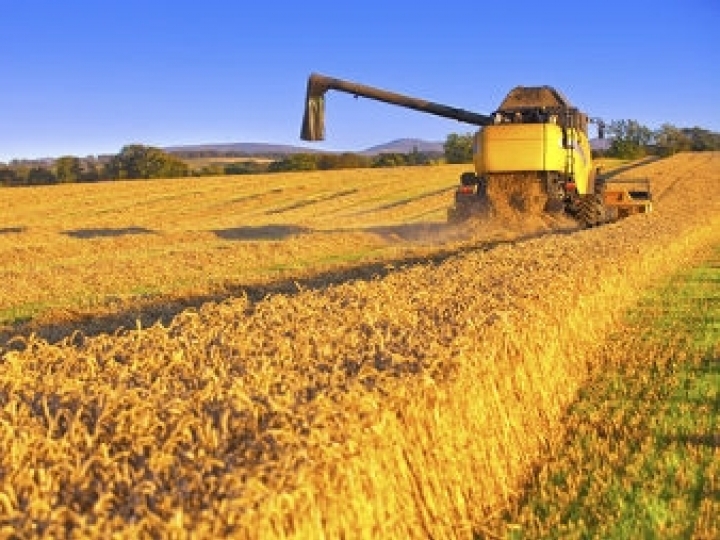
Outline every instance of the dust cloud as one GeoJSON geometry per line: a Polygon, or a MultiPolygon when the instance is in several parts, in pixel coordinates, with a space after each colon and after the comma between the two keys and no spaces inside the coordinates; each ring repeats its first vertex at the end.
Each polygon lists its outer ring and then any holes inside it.
{"type": "Polygon", "coordinates": [[[555,212],[545,211],[549,200],[540,180],[528,180],[517,174],[497,175],[487,187],[487,204],[483,207],[478,207],[470,219],[458,224],[419,223],[386,228],[384,232],[386,239],[427,244],[474,243],[501,241],[509,241],[561,231],[571,231],[580,228],[579,224],[562,211],[562,206],[555,212]]]}
{"type": "Polygon", "coordinates": [[[417,223],[373,228],[372,232],[379,235],[387,242],[419,244],[431,246],[448,246],[473,243],[510,241],[557,232],[568,232],[579,229],[580,225],[575,220],[563,213],[550,213],[530,214],[517,211],[500,213],[492,211],[488,211],[483,214],[476,215],[464,222],[455,224],[445,223],[417,223]]]}

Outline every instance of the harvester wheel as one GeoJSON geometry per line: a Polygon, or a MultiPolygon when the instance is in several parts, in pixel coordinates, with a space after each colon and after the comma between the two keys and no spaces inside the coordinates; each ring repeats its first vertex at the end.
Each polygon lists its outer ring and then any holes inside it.
{"type": "Polygon", "coordinates": [[[555,214],[563,212],[565,209],[565,204],[562,200],[555,198],[548,198],[544,208],[544,211],[548,213],[555,213],[555,214]]]}
{"type": "Polygon", "coordinates": [[[581,197],[578,203],[578,209],[577,218],[585,227],[592,227],[601,224],[605,221],[605,214],[602,200],[597,195],[586,195],[581,197]]]}

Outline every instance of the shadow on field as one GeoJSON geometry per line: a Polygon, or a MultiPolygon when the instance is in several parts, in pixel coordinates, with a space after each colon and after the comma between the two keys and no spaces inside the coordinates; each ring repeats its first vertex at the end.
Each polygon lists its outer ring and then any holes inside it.
{"type": "Polygon", "coordinates": [[[107,305],[104,312],[73,312],[68,309],[57,315],[50,313],[47,319],[33,320],[13,325],[0,326],[0,350],[23,349],[26,338],[32,335],[55,344],[68,338],[72,344],[79,345],[84,339],[102,334],[112,334],[134,329],[139,325],[146,328],[158,322],[168,326],[174,317],[186,309],[197,308],[208,302],[221,302],[231,298],[245,296],[253,303],[263,300],[266,296],[278,294],[292,295],[305,290],[319,290],[346,282],[381,278],[400,269],[422,264],[439,264],[450,258],[469,251],[488,251],[505,242],[490,242],[483,244],[478,244],[440,251],[428,256],[417,256],[366,263],[318,273],[310,276],[285,278],[265,284],[227,283],[219,290],[206,294],[177,297],[160,296],[139,298],[107,305]]]}
{"type": "MultiPolygon", "coordinates": [[[[168,326],[174,317],[186,309],[196,309],[209,302],[221,302],[228,299],[245,296],[253,304],[275,294],[294,295],[301,291],[322,289],[347,282],[382,278],[401,269],[421,265],[437,265],[449,259],[468,252],[489,251],[501,245],[522,242],[535,238],[539,234],[526,234],[511,239],[478,241],[441,248],[429,255],[401,256],[395,259],[367,262],[307,275],[288,276],[269,283],[262,284],[227,282],[216,290],[207,293],[180,297],[162,296],[144,296],[125,300],[117,299],[108,302],[104,307],[88,312],[65,309],[57,313],[48,313],[45,318],[4,325],[0,325],[0,350],[23,349],[27,338],[32,335],[51,343],[56,343],[66,340],[75,345],[81,344],[86,337],[122,332],[140,327],[147,328],[158,322],[168,326]]],[[[234,240],[279,238],[283,235],[300,234],[309,231],[301,226],[277,226],[269,225],[262,227],[243,227],[214,231],[219,237],[234,240]]],[[[381,234],[414,236],[418,225],[396,226],[375,228],[381,234]]],[[[421,229],[428,228],[433,231],[445,230],[447,225],[422,224],[421,229]]],[[[565,234],[569,231],[557,230],[550,234],[565,234]]]]}
{"type": "Polygon", "coordinates": [[[649,157],[621,166],[610,171],[606,173],[601,173],[601,178],[605,180],[609,180],[629,170],[644,166],[657,160],[662,159],[658,156],[649,156],[649,157]]]}
{"type": "Polygon", "coordinates": [[[716,433],[709,433],[705,434],[690,434],[667,438],[666,443],[675,442],[679,443],[685,446],[702,446],[716,450],[720,449],[720,434],[716,433]]]}
{"type": "Polygon", "coordinates": [[[294,236],[306,233],[311,232],[309,228],[295,225],[280,225],[246,226],[226,229],[214,230],[213,233],[218,237],[225,240],[247,241],[254,240],[282,240],[294,236]]]}
{"type": "Polygon", "coordinates": [[[0,228],[0,235],[9,234],[18,234],[24,232],[26,229],[26,227],[2,227],[4,228],[0,228]]]}
{"type": "Polygon", "coordinates": [[[78,229],[65,231],[62,233],[73,238],[84,239],[105,238],[126,236],[130,235],[153,234],[153,231],[142,227],[126,227],[124,228],[98,228],[78,229]]]}
{"type": "MultiPolygon", "coordinates": [[[[697,447],[705,447],[717,451],[720,447],[720,432],[715,431],[694,433],[690,430],[683,429],[683,423],[679,423],[672,434],[661,437],[662,442],[669,446],[676,443],[686,446],[697,447]]],[[[712,353],[708,353],[698,365],[685,368],[688,378],[693,381],[695,385],[701,385],[705,382],[711,384],[720,374],[720,358],[712,353]]],[[[700,409],[708,411],[710,415],[717,414],[720,410],[720,405],[714,392],[710,391],[703,393],[693,392],[692,396],[683,393],[675,399],[674,405],[681,409],[687,407],[692,411],[700,409]]]]}
{"type": "Polygon", "coordinates": [[[410,204],[411,203],[419,201],[426,198],[445,193],[454,193],[456,188],[453,186],[451,187],[445,187],[435,190],[418,194],[413,196],[375,206],[371,208],[359,211],[352,214],[354,216],[359,216],[376,213],[380,211],[389,210],[410,204]]]}
{"type": "Polygon", "coordinates": [[[441,241],[455,239],[461,239],[465,234],[462,228],[444,223],[415,223],[413,224],[403,224],[388,226],[381,226],[369,227],[360,229],[361,231],[376,234],[385,240],[390,242],[403,241],[417,242],[418,241],[441,241]]]}

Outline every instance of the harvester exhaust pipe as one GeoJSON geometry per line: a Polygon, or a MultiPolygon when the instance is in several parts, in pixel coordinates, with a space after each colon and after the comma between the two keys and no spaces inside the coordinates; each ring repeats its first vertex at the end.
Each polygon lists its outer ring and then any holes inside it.
{"type": "Polygon", "coordinates": [[[324,140],[324,96],[327,90],[331,89],[400,106],[479,126],[484,126],[492,123],[492,118],[488,116],[384,90],[369,86],[329,77],[318,74],[312,74],[308,79],[305,108],[301,133],[301,139],[309,141],[324,140]]]}

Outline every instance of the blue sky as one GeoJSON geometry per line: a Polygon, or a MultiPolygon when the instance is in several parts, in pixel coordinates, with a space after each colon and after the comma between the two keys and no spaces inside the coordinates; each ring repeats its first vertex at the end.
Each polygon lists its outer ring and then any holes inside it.
{"type": "MultiPolygon", "coordinates": [[[[63,0],[1,0],[3,29],[0,39],[0,160],[67,155],[82,156],[118,152],[124,144],[139,143],[158,146],[229,142],[267,142],[302,145],[299,134],[307,76],[315,71],[483,113],[492,113],[509,89],[517,85],[553,85],[589,115],[611,119],[635,119],[653,129],[666,121],[681,127],[699,126],[720,132],[720,0],[616,1],[466,1],[420,2],[416,0],[302,1],[63,0]]],[[[448,133],[470,133],[472,126],[331,91],[327,100],[326,142],[309,144],[328,150],[358,150],[404,136],[443,141],[448,133]]]]}

